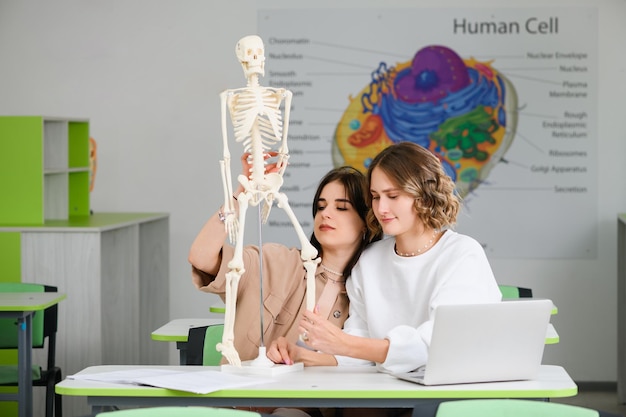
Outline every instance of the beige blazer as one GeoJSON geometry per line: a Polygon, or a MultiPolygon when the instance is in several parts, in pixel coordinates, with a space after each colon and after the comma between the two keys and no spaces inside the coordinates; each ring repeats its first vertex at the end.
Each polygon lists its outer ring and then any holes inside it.
{"type": "MultiPolygon", "coordinates": [[[[303,312],[306,308],[305,296],[306,290],[306,276],[299,250],[274,243],[263,244],[263,283],[264,345],[269,346],[272,341],[281,336],[285,336],[293,342],[297,341],[299,334],[298,323],[303,312]]],[[[243,252],[243,256],[245,272],[241,277],[238,288],[235,328],[235,346],[242,360],[254,359],[258,354],[260,343],[260,312],[259,251],[258,246],[245,246],[243,252]]],[[[217,276],[212,276],[192,266],[192,279],[195,286],[202,291],[217,294],[224,300],[225,296],[225,275],[228,270],[228,264],[234,253],[234,247],[225,245],[222,251],[222,259],[220,269],[217,276]]],[[[328,283],[331,285],[340,285],[340,290],[333,305],[328,311],[328,319],[341,328],[348,315],[348,299],[343,284],[328,283]]],[[[316,275],[316,299],[318,301],[327,281],[319,266],[316,275]]]]}

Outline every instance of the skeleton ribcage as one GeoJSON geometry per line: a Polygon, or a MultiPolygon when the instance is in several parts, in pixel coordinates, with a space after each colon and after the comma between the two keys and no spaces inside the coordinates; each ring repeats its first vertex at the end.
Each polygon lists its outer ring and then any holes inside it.
{"type": "Polygon", "coordinates": [[[282,98],[281,94],[272,90],[264,89],[244,89],[233,97],[232,104],[230,108],[233,127],[236,142],[243,143],[245,151],[251,153],[254,157],[257,152],[263,152],[271,149],[282,140],[282,117],[280,109],[282,98]]]}
{"type": "Polygon", "coordinates": [[[243,144],[244,152],[251,154],[251,178],[257,182],[263,181],[265,172],[265,160],[263,154],[275,148],[276,144],[282,142],[283,122],[280,107],[283,95],[283,90],[277,90],[260,87],[251,87],[239,91],[231,97],[229,108],[236,141],[243,144]]]}

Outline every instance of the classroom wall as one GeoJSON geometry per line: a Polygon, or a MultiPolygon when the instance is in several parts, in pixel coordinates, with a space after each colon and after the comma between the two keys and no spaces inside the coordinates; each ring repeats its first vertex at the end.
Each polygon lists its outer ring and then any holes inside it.
{"type": "MultiPolygon", "coordinates": [[[[221,157],[219,91],[244,85],[244,80],[234,56],[234,45],[241,36],[256,33],[256,8],[296,7],[293,2],[238,0],[219,2],[200,0],[92,0],[22,1],[0,0],[0,115],[39,115],[87,118],[91,120],[91,134],[98,142],[98,168],[90,205],[94,211],[170,212],[171,318],[206,316],[216,297],[196,291],[191,282],[186,252],[202,224],[221,204],[222,196],[218,161],[221,157]]],[[[493,7],[598,6],[599,14],[599,52],[598,189],[599,207],[597,219],[580,219],[581,223],[598,221],[598,258],[589,260],[555,259],[491,259],[497,279],[532,288],[537,296],[553,299],[560,311],[552,320],[560,336],[560,344],[546,347],[544,363],[563,365],[576,381],[616,381],[617,338],[616,333],[617,212],[626,212],[625,180],[626,133],[623,128],[626,60],[621,45],[626,36],[626,3],[620,0],[527,0],[518,2],[478,0],[469,5],[464,0],[383,1],[343,1],[340,7],[493,7]]],[[[511,213],[510,228],[523,227],[525,222],[533,222],[521,213],[511,213]]],[[[317,1],[313,7],[336,7],[332,1],[317,1]]],[[[171,363],[177,363],[177,354],[172,346],[171,363]]]]}

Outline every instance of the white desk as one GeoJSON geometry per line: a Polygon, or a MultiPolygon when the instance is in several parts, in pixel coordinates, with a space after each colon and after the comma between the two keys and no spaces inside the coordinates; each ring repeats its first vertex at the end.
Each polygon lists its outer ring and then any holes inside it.
{"type": "Polygon", "coordinates": [[[555,344],[559,343],[560,338],[557,332],[552,323],[548,323],[548,325],[546,333],[546,339],[545,343],[548,344],[555,344]]]}
{"type": "MultiPolygon", "coordinates": [[[[224,390],[202,395],[153,387],[116,384],[93,381],[67,379],[56,385],[56,392],[61,395],[86,397],[94,415],[109,406],[124,406],[128,407],[185,405],[227,407],[233,406],[280,407],[387,407],[412,408],[422,401],[444,400],[466,398],[520,398],[545,399],[577,395],[577,386],[564,369],[558,366],[543,365],[537,379],[529,381],[518,381],[491,383],[449,385],[433,387],[427,387],[397,379],[387,374],[377,372],[374,367],[309,367],[300,372],[285,373],[274,377],[272,382],[240,388],[224,390]]],[[[93,366],[79,373],[93,373],[148,368],[145,366],[93,366]]],[[[219,370],[219,367],[199,367],[171,366],[157,368],[187,371],[219,370]]]]}
{"type": "Polygon", "coordinates": [[[42,311],[66,298],[66,294],[51,292],[32,293],[27,291],[18,293],[0,293],[0,318],[16,318],[18,331],[18,394],[0,394],[0,400],[18,401],[18,417],[33,417],[33,393],[31,368],[32,364],[32,317],[36,311],[42,311]]]}
{"type": "Polygon", "coordinates": [[[176,346],[179,351],[179,356],[180,364],[183,365],[187,364],[186,360],[188,333],[190,328],[199,327],[224,323],[224,319],[198,318],[186,318],[182,319],[175,319],[162,326],[151,333],[151,339],[157,341],[176,342],[176,346]]]}

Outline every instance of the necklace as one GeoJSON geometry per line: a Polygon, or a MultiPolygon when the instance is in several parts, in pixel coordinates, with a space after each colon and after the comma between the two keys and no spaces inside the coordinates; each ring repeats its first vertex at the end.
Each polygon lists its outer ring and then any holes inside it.
{"type": "MultiPolygon", "coordinates": [[[[326,272],[337,276],[341,278],[343,278],[343,274],[328,268],[324,264],[320,263],[321,268],[326,272]]],[[[346,280],[340,280],[342,279],[336,280],[330,277],[324,273],[321,274],[328,280],[336,284],[344,284],[346,280]]]]}
{"type": "Polygon", "coordinates": [[[433,234],[430,239],[423,247],[419,249],[415,252],[405,253],[398,251],[396,246],[394,244],[394,249],[397,255],[401,256],[402,257],[412,257],[420,254],[430,247],[433,243],[436,237],[439,232],[436,230],[434,230],[433,234]]]}
{"type": "Polygon", "coordinates": [[[344,276],[343,275],[343,273],[338,272],[328,268],[322,263],[320,263],[321,268],[325,270],[325,271],[340,277],[344,276]]]}
{"type": "Polygon", "coordinates": [[[328,281],[330,281],[335,284],[345,284],[345,280],[336,280],[332,278],[329,277],[326,273],[322,272],[321,275],[325,277],[328,281]]]}

